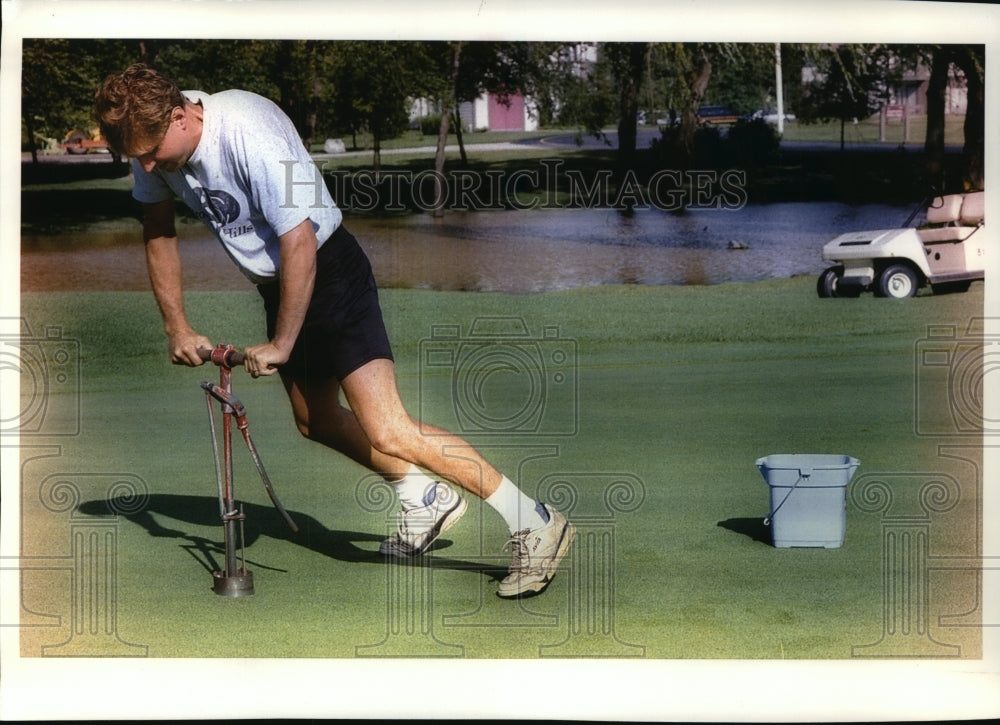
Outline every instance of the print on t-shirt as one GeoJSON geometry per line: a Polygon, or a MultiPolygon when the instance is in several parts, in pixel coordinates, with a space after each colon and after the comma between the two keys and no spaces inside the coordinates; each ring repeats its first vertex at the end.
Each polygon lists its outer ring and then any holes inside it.
{"type": "Polygon", "coordinates": [[[196,187],[201,206],[209,212],[219,227],[223,227],[236,221],[241,215],[240,203],[230,194],[223,190],[213,190],[196,187]]]}

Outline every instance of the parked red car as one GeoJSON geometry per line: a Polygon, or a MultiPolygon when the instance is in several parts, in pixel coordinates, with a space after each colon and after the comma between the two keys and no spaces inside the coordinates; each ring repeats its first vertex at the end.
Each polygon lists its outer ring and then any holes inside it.
{"type": "Polygon", "coordinates": [[[106,151],[109,147],[107,142],[102,138],[96,130],[89,135],[79,130],[72,130],[67,135],[59,147],[64,149],[68,154],[84,154],[91,150],[100,151],[106,151]]]}

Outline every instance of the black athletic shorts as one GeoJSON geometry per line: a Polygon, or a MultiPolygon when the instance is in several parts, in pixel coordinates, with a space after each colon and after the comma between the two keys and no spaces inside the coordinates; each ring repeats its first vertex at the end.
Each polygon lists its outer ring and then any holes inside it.
{"type": "MultiPolygon", "coordinates": [[[[379,304],[377,289],[369,260],[354,237],[341,225],[318,250],[315,287],[301,331],[288,361],[281,368],[281,372],[306,383],[322,383],[335,376],[339,381],[373,359],[393,359],[379,304]]],[[[280,284],[276,281],[257,286],[265,305],[268,340],[274,337],[280,297],[280,284]]]]}

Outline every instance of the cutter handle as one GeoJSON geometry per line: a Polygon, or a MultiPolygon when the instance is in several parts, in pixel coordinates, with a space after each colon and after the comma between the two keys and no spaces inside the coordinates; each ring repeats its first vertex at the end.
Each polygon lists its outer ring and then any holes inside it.
{"type": "Polygon", "coordinates": [[[211,362],[216,365],[222,367],[230,368],[242,366],[244,359],[244,354],[230,345],[220,345],[215,348],[210,350],[206,349],[198,349],[199,357],[206,362],[211,362]]]}

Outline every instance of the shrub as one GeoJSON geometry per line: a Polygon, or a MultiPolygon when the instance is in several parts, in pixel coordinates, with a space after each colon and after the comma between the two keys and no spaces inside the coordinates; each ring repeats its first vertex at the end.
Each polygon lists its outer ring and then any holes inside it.
{"type": "Polygon", "coordinates": [[[701,126],[695,129],[692,141],[692,157],[688,160],[680,146],[680,125],[669,125],[661,128],[660,138],[653,140],[650,146],[654,162],[664,168],[720,168],[727,165],[727,146],[719,128],[710,125],[701,126]]]}
{"type": "Polygon", "coordinates": [[[425,116],[419,119],[420,130],[423,136],[437,136],[440,130],[441,117],[439,113],[434,115],[425,116]]]}
{"type": "Polygon", "coordinates": [[[780,143],[780,136],[777,131],[776,127],[762,119],[742,120],[730,128],[727,141],[733,159],[735,163],[753,168],[758,167],[774,161],[777,157],[780,143]]]}
{"type": "Polygon", "coordinates": [[[712,125],[702,125],[695,130],[693,138],[693,160],[695,165],[702,168],[719,168],[729,165],[725,140],[719,127],[712,125]]]}

